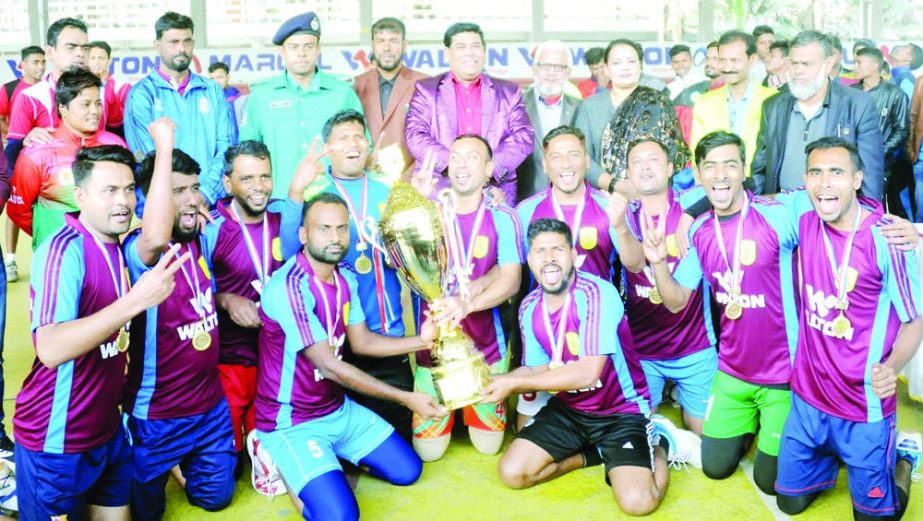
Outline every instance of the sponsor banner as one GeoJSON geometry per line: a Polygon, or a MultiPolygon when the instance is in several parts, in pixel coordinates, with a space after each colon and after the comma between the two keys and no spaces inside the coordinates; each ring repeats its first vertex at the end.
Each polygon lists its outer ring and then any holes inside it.
{"type": "MultiPolygon", "coordinates": [[[[197,73],[206,73],[210,64],[219,61],[228,63],[233,84],[248,84],[279,73],[283,70],[283,62],[276,47],[269,46],[261,48],[235,49],[197,49],[190,69],[197,73]]],[[[489,74],[502,78],[528,81],[532,76],[531,68],[532,62],[531,54],[537,44],[498,44],[487,47],[486,69],[489,74]]],[[[370,52],[366,46],[354,45],[350,46],[325,46],[317,65],[324,71],[346,79],[358,75],[370,67],[370,52]]],[[[158,67],[161,59],[151,51],[140,51],[114,52],[111,72],[119,78],[134,83],[158,67]]],[[[404,56],[404,64],[431,76],[448,70],[448,62],[442,44],[410,45],[404,56]]],[[[673,74],[670,65],[669,50],[673,43],[645,43],[644,48],[644,72],[668,80],[673,74]]],[[[583,78],[590,75],[582,59],[586,50],[601,43],[584,43],[571,44],[572,78],[583,78]]],[[[22,75],[17,67],[19,60],[18,53],[3,54],[0,69],[0,82],[5,82],[22,75]]],[[[704,64],[707,43],[690,44],[695,66],[701,69],[704,64]]],[[[844,65],[848,67],[854,63],[850,54],[844,54],[844,65]]],[[[884,43],[881,47],[886,56],[891,46],[884,43]]]]}

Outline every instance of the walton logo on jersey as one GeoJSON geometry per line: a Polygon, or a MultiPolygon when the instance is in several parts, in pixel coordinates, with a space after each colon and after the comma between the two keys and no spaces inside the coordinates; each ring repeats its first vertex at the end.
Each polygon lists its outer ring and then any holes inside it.
{"type": "Polygon", "coordinates": [[[199,317],[205,317],[204,320],[198,319],[194,322],[185,324],[177,328],[177,333],[181,341],[191,340],[199,331],[211,332],[218,325],[218,317],[214,310],[214,306],[211,287],[207,287],[205,291],[194,297],[188,300],[196,312],[199,317]]]}
{"type": "Polygon", "coordinates": [[[808,326],[819,331],[824,335],[833,338],[841,338],[851,342],[854,334],[854,329],[851,325],[843,335],[838,335],[834,332],[833,325],[833,321],[839,314],[839,310],[835,310],[837,299],[835,295],[827,295],[821,290],[815,290],[811,285],[806,283],[805,288],[806,298],[808,305],[805,309],[805,316],[808,326]]]}
{"type": "MultiPolygon", "coordinates": [[[[649,299],[651,291],[655,283],[655,277],[653,271],[649,265],[645,265],[642,271],[650,285],[649,286],[638,284],[635,285],[635,292],[637,296],[643,299],[649,299]]],[[[671,273],[673,272],[677,262],[667,262],[668,268],[671,273]]]]}
{"type": "MultiPolygon", "coordinates": [[[[715,298],[718,303],[726,305],[731,302],[730,292],[732,276],[730,270],[723,273],[715,272],[713,276],[722,290],[715,291],[715,298]]],[[[765,294],[742,294],[736,299],[742,308],[748,309],[757,308],[766,308],[766,299],[765,294]]],[[[744,276],[744,271],[739,271],[740,285],[744,276]]]]}

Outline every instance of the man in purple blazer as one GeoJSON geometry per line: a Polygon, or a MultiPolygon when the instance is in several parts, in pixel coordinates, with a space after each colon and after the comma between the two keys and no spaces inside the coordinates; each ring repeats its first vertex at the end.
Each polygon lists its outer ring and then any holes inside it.
{"type": "Polygon", "coordinates": [[[438,173],[435,193],[449,186],[447,171],[450,146],[458,135],[477,134],[485,138],[493,149],[494,172],[490,185],[503,189],[508,204],[515,205],[517,201],[516,186],[516,168],[532,153],[534,133],[524,106],[521,88],[515,83],[494,78],[483,73],[486,57],[484,34],[478,25],[471,23],[456,23],[449,27],[444,36],[444,43],[450,71],[437,76],[418,81],[407,113],[405,134],[407,147],[416,162],[415,171],[420,169],[428,153],[431,153],[438,173]]]}

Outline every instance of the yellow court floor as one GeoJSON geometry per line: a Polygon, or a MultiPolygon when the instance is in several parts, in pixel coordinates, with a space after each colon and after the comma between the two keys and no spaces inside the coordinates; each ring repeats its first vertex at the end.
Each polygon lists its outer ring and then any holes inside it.
{"type": "MultiPolygon", "coordinates": [[[[360,478],[356,491],[363,518],[371,520],[605,520],[622,518],[603,479],[602,467],[579,470],[552,482],[524,491],[510,490],[500,483],[496,470],[497,456],[482,456],[475,451],[466,438],[455,439],[442,461],[426,464],[420,481],[409,487],[395,487],[366,475],[360,478]]],[[[788,517],[775,510],[773,499],[760,494],[749,480],[749,458],[734,475],[723,481],[711,481],[694,468],[671,471],[670,489],[661,507],[651,518],[670,520],[737,520],[758,521],[788,517]]],[[[5,410],[8,416],[6,423],[9,433],[14,399],[34,359],[29,330],[29,238],[23,235],[19,249],[20,281],[9,285],[5,350],[5,410]]],[[[211,514],[190,506],[179,487],[171,480],[168,490],[167,520],[229,520],[300,519],[286,496],[271,501],[252,490],[248,473],[239,480],[232,505],[225,511],[211,514]]],[[[845,471],[841,471],[838,487],[823,494],[799,520],[851,520],[851,506],[846,486],[845,471]]],[[[902,385],[898,417],[898,428],[923,431],[923,404],[911,403],[902,385]]],[[[911,491],[910,506],[904,519],[923,519],[923,489],[911,491]]],[[[676,410],[665,410],[665,414],[676,422],[680,420],[676,410]]]]}

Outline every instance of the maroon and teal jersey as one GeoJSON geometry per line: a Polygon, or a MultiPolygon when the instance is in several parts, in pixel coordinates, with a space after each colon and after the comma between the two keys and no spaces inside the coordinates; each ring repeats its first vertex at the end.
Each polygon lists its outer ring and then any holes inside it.
{"type": "MultiPolygon", "coordinates": [[[[218,375],[219,346],[218,321],[214,300],[214,289],[210,264],[211,252],[203,248],[200,235],[193,240],[183,244],[177,256],[191,250],[192,256],[174,275],[175,287],[170,296],[158,306],[150,308],[132,321],[128,377],[124,402],[125,411],[142,420],[179,418],[205,413],[217,405],[225,396],[218,375]],[[193,347],[193,339],[198,332],[206,332],[212,340],[207,349],[200,351],[193,347]]],[[[141,260],[137,248],[141,230],[137,229],[128,235],[124,244],[125,256],[133,284],[151,268],[141,260]]]]}
{"type": "MultiPolygon", "coordinates": [[[[709,296],[704,283],[699,283],[693,291],[685,308],[677,313],[671,313],[661,304],[653,304],[649,298],[654,284],[654,272],[646,262],[643,271],[635,274],[625,269],[628,323],[630,331],[630,338],[623,338],[623,343],[630,343],[641,360],[672,360],[696,353],[715,345],[709,296]]],[[[669,195],[669,207],[664,217],[667,222],[663,227],[668,247],[667,263],[671,271],[676,271],[681,264],[696,261],[690,257],[680,258],[677,248],[676,232],[683,210],[672,191],[669,195]]],[[[641,204],[632,202],[626,214],[629,230],[636,239],[643,242],[641,204]]],[[[660,216],[655,215],[651,217],[655,227],[662,226],[659,222],[660,216]]]]}
{"type": "MultiPolygon", "coordinates": [[[[457,228],[460,233],[464,251],[461,255],[463,259],[470,254],[472,271],[470,278],[475,280],[485,275],[495,266],[514,264],[519,265],[523,264],[522,233],[519,220],[513,209],[505,205],[496,207],[485,204],[481,222],[476,226],[478,212],[456,215],[457,228]]],[[[488,364],[494,364],[507,356],[507,340],[502,329],[498,307],[469,314],[461,323],[463,331],[470,336],[488,364]]],[[[429,349],[416,352],[417,364],[429,368],[432,364],[429,349]]],[[[422,310],[429,309],[425,302],[422,310]]]]}
{"type": "Polygon", "coordinates": [[[272,275],[262,294],[260,315],[263,323],[259,338],[259,365],[255,403],[257,428],[264,432],[287,428],[315,418],[326,416],[336,410],[343,402],[344,391],[340,385],[323,377],[305,354],[305,349],[326,339],[338,358],[342,358],[347,326],[364,322],[365,318],[358,298],[357,281],[350,271],[339,269],[334,271],[335,283],[327,283],[317,278],[303,252],[299,252],[272,275]]]}
{"type": "Polygon", "coordinates": [[[800,334],[792,380],[792,390],[814,407],[839,418],[859,422],[877,422],[894,414],[896,410],[896,394],[882,400],[872,391],[872,364],[884,362],[890,355],[901,324],[912,321],[921,313],[921,297],[916,252],[902,252],[887,244],[877,226],[882,223],[882,212],[876,209],[860,225],[851,250],[846,279],[848,306],[844,313],[852,325],[841,338],[833,332],[833,322],[840,312],[835,306],[837,299],[837,286],[820,226],[824,226],[835,256],[835,263],[839,265],[850,233],[837,230],[823,224],[815,212],[804,214],[799,221],[801,283],[800,288],[802,306],[800,334]]]}
{"type": "MultiPolygon", "coordinates": [[[[110,439],[121,423],[119,407],[125,382],[126,355],[117,351],[116,340],[118,330],[114,330],[100,345],[85,354],[51,369],[47,367],[36,357],[17,397],[13,425],[16,442],[29,450],[53,453],[79,453],[98,447],[110,439]]],[[[31,271],[31,327],[33,342],[40,328],[84,318],[98,312],[118,299],[116,284],[122,285],[127,274],[119,266],[125,266],[118,243],[102,243],[105,254],[95,243],[94,238],[74,214],[65,216],[65,224],[35,251],[31,271]]]]}
{"type": "Polygon", "coordinates": [[[566,364],[585,356],[609,356],[597,382],[592,388],[558,392],[557,396],[563,404],[578,411],[599,415],[619,413],[650,413],[649,397],[646,379],[636,355],[631,349],[623,349],[616,331],[624,317],[623,307],[617,291],[611,283],[591,274],[576,271],[574,280],[569,290],[570,296],[569,305],[549,314],[550,321],[546,323],[542,287],[537,288],[527,295],[520,307],[519,315],[523,345],[523,365],[532,367],[550,364],[554,355],[554,336],[559,334],[562,317],[566,311],[566,322],[563,332],[562,362],[566,364]]]}
{"type": "MultiPolygon", "coordinates": [[[[266,241],[263,235],[263,222],[242,224],[236,219],[230,207],[232,198],[226,198],[218,202],[214,211],[214,227],[208,227],[213,233],[207,231],[203,238],[207,242],[206,249],[213,252],[212,261],[216,292],[234,294],[258,303],[261,297],[256,289],[261,285],[257,265],[261,271],[268,267],[267,277],[283,264],[283,250],[280,236],[281,214],[267,209],[264,215],[266,230],[266,241]],[[243,236],[244,228],[249,237],[249,245],[243,236]]],[[[236,324],[225,310],[217,309],[220,342],[219,363],[249,366],[256,366],[259,329],[242,327],[236,324]]]]}
{"type": "Polygon", "coordinates": [[[780,202],[761,197],[753,197],[743,226],[740,253],[740,302],[743,308],[742,316],[735,320],[728,319],[724,312],[729,301],[732,276],[729,264],[733,265],[737,226],[742,213],[719,219],[724,250],[728,256],[726,260],[719,247],[714,214],[711,210],[697,219],[691,230],[690,262],[680,263],[674,275],[677,282],[693,291],[700,287],[703,277],[708,283],[721,311],[719,369],[727,374],[756,385],[789,384],[798,335],[797,305],[793,279],[794,261],[793,252],[797,245],[797,231],[793,211],[780,202]]]}
{"type": "Polygon", "coordinates": [[[605,193],[595,189],[586,184],[585,198],[578,228],[577,221],[581,204],[560,205],[561,215],[557,213],[553,193],[553,186],[521,202],[516,208],[525,236],[529,225],[536,220],[545,218],[563,220],[568,224],[572,231],[578,256],[583,258],[582,264],[578,267],[581,271],[595,275],[606,280],[612,280],[614,262],[618,246],[616,234],[611,226],[607,210],[608,201],[605,193]]]}

